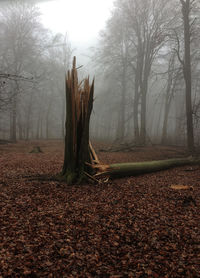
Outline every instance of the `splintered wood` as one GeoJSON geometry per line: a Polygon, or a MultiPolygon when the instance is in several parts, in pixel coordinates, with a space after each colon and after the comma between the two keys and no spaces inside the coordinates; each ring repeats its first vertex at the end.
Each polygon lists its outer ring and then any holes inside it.
{"type": "Polygon", "coordinates": [[[94,79],[90,85],[89,76],[80,82],[79,83],[77,70],[76,65],[76,57],[74,57],[73,62],[73,66],[71,70],[67,72],[66,79],[66,124],[65,147],[65,156],[62,174],[68,176],[70,180],[73,176],[73,180],[80,179],[83,173],[90,174],[93,169],[87,165],[89,164],[93,165],[99,163],[98,158],[89,140],[89,125],[90,117],[92,110],[93,106],[94,86],[94,79]]]}
{"type": "MultiPolygon", "coordinates": [[[[68,71],[66,82],[67,90],[71,96],[72,117],[73,139],[73,150],[75,154],[77,151],[77,136],[81,136],[80,131],[83,131],[84,129],[85,124],[88,120],[88,112],[91,96],[93,100],[94,90],[94,80],[93,80],[91,85],[90,86],[89,75],[86,79],[82,80],[79,84],[76,63],[76,57],[74,57],[73,62],[73,67],[71,71],[68,71]]],[[[99,160],[95,151],[91,144],[91,142],[89,142],[89,147],[91,160],[92,164],[98,164],[99,160]]]]}

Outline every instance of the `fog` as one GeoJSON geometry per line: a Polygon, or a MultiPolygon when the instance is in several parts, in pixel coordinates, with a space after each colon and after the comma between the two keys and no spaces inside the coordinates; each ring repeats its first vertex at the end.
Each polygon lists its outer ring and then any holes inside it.
{"type": "Polygon", "coordinates": [[[168,1],[160,0],[146,1],[132,0],[78,1],[50,0],[48,1],[2,1],[0,8],[0,40],[0,61],[1,65],[0,76],[0,139],[14,141],[19,140],[63,138],[65,133],[65,73],[71,66],[73,55],[77,57],[78,66],[82,66],[79,71],[80,79],[90,74],[91,78],[95,77],[95,97],[90,129],[91,139],[132,145],[161,144],[183,145],[190,147],[192,143],[199,145],[200,129],[199,123],[200,115],[200,61],[199,57],[200,51],[199,31],[200,27],[199,1],[191,1],[191,8],[189,12],[189,32],[191,37],[188,41],[186,29],[187,19],[179,0],[168,1]]]}
{"type": "Polygon", "coordinates": [[[71,1],[59,0],[57,1],[45,2],[38,4],[42,13],[42,20],[43,24],[53,31],[63,33],[63,34],[67,32],[69,37],[72,44],[89,44],[98,38],[98,34],[100,30],[104,28],[106,21],[110,15],[111,8],[114,0],[104,0],[100,1],[88,0],[83,1],[77,0],[71,1]],[[54,20],[51,19],[54,18],[54,20]]]}

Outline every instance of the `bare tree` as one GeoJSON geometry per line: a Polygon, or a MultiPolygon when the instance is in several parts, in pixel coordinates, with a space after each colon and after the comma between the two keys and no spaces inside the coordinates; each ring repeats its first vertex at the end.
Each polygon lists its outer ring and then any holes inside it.
{"type": "Polygon", "coordinates": [[[172,106],[172,101],[174,97],[175,91],[176,93],[177,82],[180,78],[180,74],[181,68],[179,67],[177,67],[176,58],[176,54],[173,50],[170,55],[170,58],[168,63],[167,76],[167,81],[165,94],[164,113],[164,117],[162,130],[162,134],[161,143],[164,144],[167,142],[167,134],[168,122],[170,110],[171,104],[172,106]]]}
{"type": "Polygon", "coordinates": [[[126,106],[127,101],[128,81],[128,60],[129,44],[127,34],[127,27],[124,22],[123,15],[116,9],[113,15],[107,23],[107,26],[105,30],[101,32],[101,38],[99,47],[96,54],[95,52],[97,63],[101,66],[100,72],[103,73],[107,80],[114,80],[113,86],[115,93],[119,94],[120,101],[118,103],[117,126],[116,133],[116,137],[117,141],[123,141],[125,136],[125,128],[126,106]]]}
{"type": "Polygon", "coordinates": [[[124,13],[127,14],[127,19],[129,23],[130,33],[132,30],[132,40],[133,46],[136,50],[136,55],[132,61],[135,71],[135,86],[134,109],[134,115],[135,123],[134,121],[136,141],[138,139],[141,144],[145,144],[146,140],[146,119],[148,84],[151,73],[152,65],[154,61],[157,56],[159,51],[165,43],[167,21],[166,14],[168,10],[168,4],[164,1],[160,0],[146,1],[137,1],[139,0],[132,1],[124,1],[123,4],[124,13]],[[138,121],[138,109],[140,102],[140,98],[141,100],[140,135],[138,129],[139,126],[138,121]],[[139,133],[139,138],[137,139],[138,135],[139,133]]]}
{"type": "Polygon", "coordinates": [[[192,34],[195,21],[196,20],[192,20],[191,13],[195,3],[195,0],[180,0],[180,4],[181,8],[183,25],[183,51],[184,53],[182,58],[181,55],[181,44],[182,42],[180,38],[182,36],[175,30],[174,30],[177,43],[177,47],[176,51],[178,59],[182,66],[184,79],[185,83],[185,97],[186,117],[187,139],[187,146],[189,151],[193,153],[194,151],[194,135],[193,120],[192,97],[192,82],[191,59],[191,46],[192,34]]]}
{"type": "Polygon", "coordinates": [[[191,68],[191,52],[190,48],[191,38],[191,29],[190,18],[191,6],[194,1],[190,0],[180,0],[182,6],[182,10],[184,29],[184,61],[182,61],[184,77],[185,81],[186,91],[185,97],[186,96],[186,107],[187,129],[187,142],[188,150],[192,152],[194,152],[194,137],[193,126],[192,105],[192,89],[191,68]]]}
{"type": "Polygon", "coordinates": [[[133,100],[133,116],[135,141],[136,143],[145,144],[146,140],[147,97],[148,89],[148,85],[151,73],[152,65],[165,42],[166,35],[167,17],[166,12],[168,11],[169,7],[166,1],[158,0],[147,1],[131,0],[126,0],[122,1],[116,1],[114,10],[111,18],[104,33],[103,41],[101,43],[102,54],[100,57],[101,62],[107,67],[109,66],[112,73],[117,71],[118,75],[115,75],[119,85],[121,81],[121,97],[119,113],[120,118],[122,119],[120,127],[121,133],[123,133],[127,111],[125,111],[126,98],[127,92],[131,90],[134,83],[134,92],[132,96],[133,100]]]}
{"type": "MultiPolygon", "coordinates": [[[[38,29],[42,27],[39,25],[38,20],[39,15],[37,10],[32,6],[25,4],[21,4],[18,2],[12,4],[3,10],[2,15],[1,23],[3,27],[3,35],[2,33],[3,45],[2,44],[3,57],[2,62],[4,71],[14,75],[30,75],[33,66],[32,62],[38,54],[38,29]]],[[[21,82],[17,79],[10,84],[12,92],[11,113],[10,112],[11,118],[10,139],[16,142],[17,136],[17,115],[19,95],[22,91],[21,82]]]]}

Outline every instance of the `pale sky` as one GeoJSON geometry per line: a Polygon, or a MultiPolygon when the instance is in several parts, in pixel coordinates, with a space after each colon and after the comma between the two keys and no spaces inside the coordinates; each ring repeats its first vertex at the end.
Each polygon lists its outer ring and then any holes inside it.
{"type": "Polygon", "coordinates": [[[73,45],[82,44],[86,45],[98,38],[99,31],[105,27],[106,20],[109,18],[113,4],[113,0],[56,0],[52,1],[39,4],[42,15],[43,24],[48,28],[55,32],[65,33],[67,32],[69,39],[73,45]]]}

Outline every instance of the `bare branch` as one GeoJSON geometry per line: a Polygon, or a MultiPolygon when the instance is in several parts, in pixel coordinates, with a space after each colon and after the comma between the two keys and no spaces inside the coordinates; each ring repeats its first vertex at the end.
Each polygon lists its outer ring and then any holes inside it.
{"type": "Polygon", "coordinates": [[[22,80],[30,82],[34,82],[33,78],[28,78],[23,76],[12,74],[8,74],[0,73],[0,78],[2,78],[12,80],[17,80],[15,79],[20,80],[22,80]]]}
{"type": "MultiPolygon", "coordinates": [[[[174,48],[173,50],[176,52],[179,62],[183,65],[184,68],[184,61],[181,59],[180,54],[180,41],[177,33],[175,29],[173,29],[174,33],[176,37],[176,40],[178,49],[174,48]]],[[[184,0],[180,0],[182,1],[184,0]]]]}

